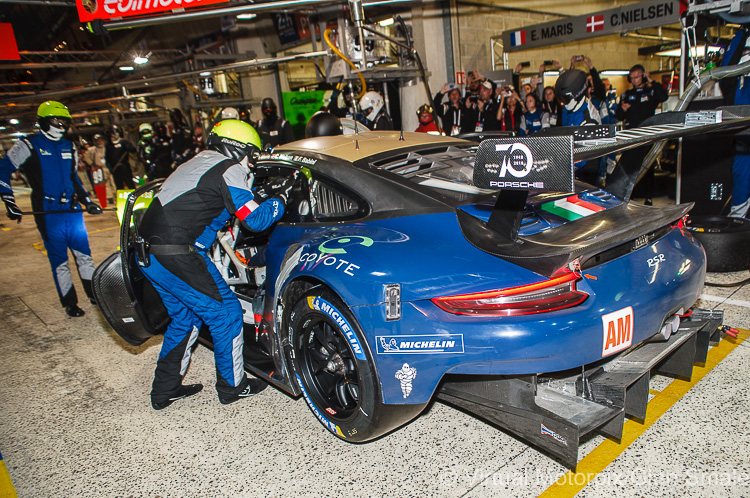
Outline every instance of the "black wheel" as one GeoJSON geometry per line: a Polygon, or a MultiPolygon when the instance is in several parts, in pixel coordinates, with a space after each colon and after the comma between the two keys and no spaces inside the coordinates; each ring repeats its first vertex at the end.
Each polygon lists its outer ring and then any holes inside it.
{"type": "Polygon", "coordinates": [[[743,218],[736,218],[721,216],[689,216],[686,226],[691,232],[703,245],[707,255],[707,272],[726,272],[746,270],[750,264],[750,220],[743,218]]]}
{"type": "Polygon", "coordinates": [[[371,356],[363,335],[352,313],[331,291],[320,288],[308,292],[296,304],[290,316],[290,325],[294,354],[292,361],[297,382],[310,409],[324,426],[341,439],[351,442],[365,442],[380,436],[411,420],[423,409],[425,405],[384,405],[381,400],[380,386],[371,356]]]}

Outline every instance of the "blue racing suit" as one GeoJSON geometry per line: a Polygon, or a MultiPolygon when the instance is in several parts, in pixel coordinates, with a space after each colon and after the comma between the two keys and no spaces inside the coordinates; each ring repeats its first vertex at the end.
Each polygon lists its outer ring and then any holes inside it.
{"type": "Polygon", "coordinates": [[[191,347],[197,338],[202,324],[206,324],[212,336],[217,374],[216,388],[221,399],[228,399],[242,391],[248,383],[243,364],[243,312],[239,301],[206,253],[216,238],[217,231],[235,214],[251,230],[261,231],[269,227],[283,215],[284,205],[279,198],[273,197],[262,200],[254,195],[248,186],[248,169],[216,151],[206,150],[181,165],[164,183],[139,224],[139,233],[150,245],[150,265],[141,269],[159,293],[172,320],[165,333],[163,344],[157,363],[151,395],[152,403],[163,403],[178,391],[190,360],[191,347]]]}
{"type": "MultiPolygon", "coordinates": [[[[597,110],[587,97],[580,107],[574,111],[570,111],[565,107],[563,107],[562,114],[562,126],[578,126],[597,125],[601,124],[601,119],[597,110]]],[[[597,174],[598,172],[599,159],[588,161],[579,161],[574,164],[576,177],[593,184],[591,172],[595,165],[597,174]]]]}
{"type": "Polygon", "coordinates": [[[91,279],[95,269],[88,240],[86,228],[79,202],[84,205],[92,204],[76,173],[77,153],[72,143],[64,138],[53,142],[40,133],[17,141],[0,161],[0,194],[12,194],[10,179],[11,173],[20,169],[26,177],[31,187],[31,201],[33,212],[73,210],[78,212],[57,214],[35,215],[35,222],[43,240],[62,307],[77,304],[77,297],[68,262],[68,248],[73,253],[81,280],[88,298],[92,298],[91,279]]]}
{"type": "Polygon", "coordinates": [[[549,115],[545,110],[537,109],[533,112],[526,111],[522,116],[520,126],[520,136],[527,136],[537,132],[543,128],[550,128],[549,115]]]}

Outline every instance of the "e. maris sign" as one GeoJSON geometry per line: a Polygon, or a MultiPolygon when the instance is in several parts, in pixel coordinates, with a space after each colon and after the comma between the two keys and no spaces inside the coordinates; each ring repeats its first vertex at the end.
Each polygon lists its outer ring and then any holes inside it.
{"type": "Polygon", "coordinates": [[[76,0],[76,4],[80,21],[84,23],[99,19],[103,20],[130,17],[169,11],[182,11],[186,9],[200,7],[212,4],[227,3],[227,0],[76,0]]]}
{"type": "Polygon", "coordinates": [[[503,46],[505,52],[512,52],[605,35],[617,34],[643,28],[661,26],[680,22],[680,13],[686,9],[678,0],[648,0],[643,2],[626,5],[611,9],[581,16],[572,17],[502,32],[503,46]]]}

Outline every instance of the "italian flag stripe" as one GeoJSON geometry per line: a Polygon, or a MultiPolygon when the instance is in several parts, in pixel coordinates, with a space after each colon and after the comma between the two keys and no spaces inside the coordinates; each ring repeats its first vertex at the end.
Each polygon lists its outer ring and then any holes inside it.
{"type": "Polygon", "coordinates": [[[604,210],[606,208],[581,200],[577,195],[540,205],[542,210],[550,213],[570,221],[594,214],[595,212],[604,210]]]}
{"type": "Polygon", "coordinates": [[[589,202],[580,199],[576,194],[567,198],[568,201],[572,203],[586,208],[592,211],[596,212],[605,210],[605,208],[589,202]]]}

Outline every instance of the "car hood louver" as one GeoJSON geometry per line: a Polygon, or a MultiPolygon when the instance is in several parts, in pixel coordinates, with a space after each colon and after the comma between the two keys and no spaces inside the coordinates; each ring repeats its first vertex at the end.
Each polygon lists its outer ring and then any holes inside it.
{"type": "Polygon", "coordinates": [[[463,234],[472,245],[483,251],[545,276],[549,277],[578,258],[581,263],[597,254],[657,230],[685,216],[693,208],[693,203],[657,208],[631,203],[624,203],[609,209],[530,235],[522,235],[515,241],[489,227],[487,223],[459,209],[456,210],[458,221],[463,234]]]}

